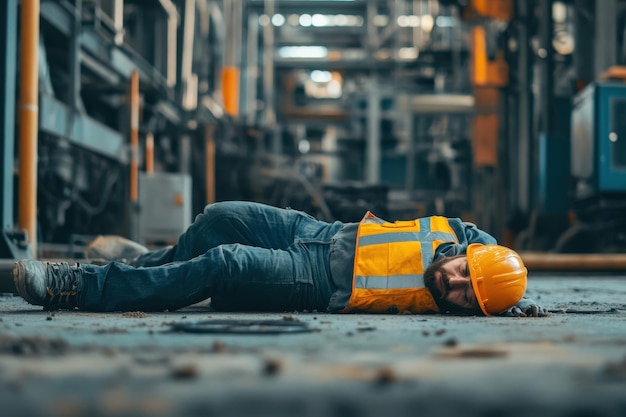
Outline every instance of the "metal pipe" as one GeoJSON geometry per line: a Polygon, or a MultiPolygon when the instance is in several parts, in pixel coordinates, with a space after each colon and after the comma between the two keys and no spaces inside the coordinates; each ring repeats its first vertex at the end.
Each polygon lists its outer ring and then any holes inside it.
{"type": "Polygon", "coordinates": [[[19,148],[19,227],[26,231],[28,241],[32,249],[32,253],[37,255],[37,168],[38,126],[38,54],[40,0],[23,0],[21,15],[20,75],[21,79],[20,87],[19,118],[20,131],[19,148]]]}
{"type": "Polygon", "coordinates": [[[131,115],[130,138],[131,156],[130,167],[130,202],[138,202],[138,168],[139,164],[138,145],[139,115],[139,75],[137,70],[134,70],[131,75],[130,98],[130,109],[131,115]]]}
{"type": "Polygon", "coordinates": [[[227,29],[224,56],[224,65],[222,69],[222,91],[224,108],[227,114],[235,118],[238,116],[239,99],[239,86],[240,70],[239,70],[241,34],[241,16],[240,12],[241,8],[240,2],[233,0],[226,0],[224,3],[224,19],[227,23],[227,29]]]}
{"type": "Polygon", "coordinates": [[[379,44],[378,35],[378,30],[374,22],[375,18],[378,13],[376,0],[368,0],[366,6],[366,14],[367,18],[366,25],[367,23],[366,40],[365,45],[368,56],[372,57],[379,44]]]}
{"type": "Polygon", "coordinates": [[[594,53],[593,59],[595,80],[599,77],[601,73],[607,70],[612,66],[617,64],[617,41],[618,37],[617,33],[618,17],[618,0],[595,1],[595,24],[596,29],[594,34],[593,32],[594,45],[593,49],[594,53]]]}
{"type": "Polygon", "coordinates": [[[167,47],[166,58],[167,62],[166,67],[166,73],[167,85],[170,87],[175,87],[177,76],[177,67],[176,63],[177,59],[177,33],[179,20],[180,20],[178,12],[175,5],[169,0],[161,0],[161,3],[168,13],[167,26],[167,47]]]}
{"type": "Polygon", "coordinates": [[[541,6],[542,12],[540,32],[540,40],[541,44],[540,55],[543,59],[543,64],[541,69],[542,82],[540,92],[542,119],[542,130],[547,136],[549,140],[554,133],[555,116],[554,118],[554,86],[555,82],[554,77],[554,50],[553,46],[554,26],[552,10],[553,6],[553,0],[541,0],[541,6]]]}
{"type": "Polygon", "coordinates": [[[529,271],[557,271],[580,272],[592,270],[597,271],[626,271],[626,254],[551,254],[527,252],[528,253],[519,253],[529,271]]]}
{"type": "Polygon", "coordinates": [[[518,76],[517,80],[518,92],[518,104],[516,124],[518,133],[517,138],[517,158],[511,158],[511,165],[517,164],[517,168],[513,173],[517,187],[516,203],[524,213],[531,209],[531,193],[533,158],[534,146],[533,142],[534,134],[532,127],[534,123],[532,92],[532,59],[529,28],[531,16],[528,2],[516,2],[518,21],[517,25],[519,50],[518,59],[518,76]]]}
{"type": "Polygon", "coordinates": [[[222,84],[223,100],[225,112],[235,119],[238,115],[239,101],[239,83],[240,73],[239,68],[232,66],[227,66],[222,69],[222,84]]]}
{"type": "MultiPolygon", "coordinates": [[[[263,92],[265,108],[265,124],[269,127],[274,127],[276,121],[274,101],[274,26],[270,23],[264,27],[263,32],[264,45],[263,50],[263,92]]],[[[264,11],[266,15],[270,17],[274,15],[275,9],[275,4],[274,0],[265,0],[264,5],[264,11]]]]}
{"type": "MultiPolygon", "coordinates": [[[[405,175],[405,189],[410,196],[415,186],[415,161],[416,149],[415,126],[415,113],[409,103],[406,103],[405,112],[405,127],[407,134],[407,155],[405,175]]],[[[407,95],[404,99],[408,102],[410,99],[407,95]]]]}
{"type": "Polygon", "coordinates": [[[380,121],[381,117],[380,100],[380,95],[378,79],[378,74],[372,73],[369,80],[367,103],[367,122],[366,149],[366,164],[365,181],[371,184],[377,184],[380,180],[381,154],[381,130],[380,121]]]}
{"type": "Polygon", "coordinates": [[[247,121],[248,125],[254,125],[256,121],[257,97],[257,82],[259,73],[258,60],[258,40],[259,36],[258,25],[258,13],[251,13],[248,17],[248,21],[247,56],[246,61],[248,65],[246,79],[247,79],[246,88],[247,93],[245,106],[247,114],[247,121]]]}
{"type": "Polygon", "coordinates": [[[206,195],[206,203],[211,204],[215,202],[215,141],[214,137],[215,129],[215,125],[211,124],[207,124],[205,132],[205,163],[206,195]]]}
{"type": "Polygon", "coordinates": [[[76,0],[74,4],[74,11],[71,32],[71,38],[69,42],[68,66],[69,70],[69,107],[71,111],[67,113],[68,126],[72,125],[75,112],[83,109],[80,96],[81,84],[80,35],[82,28],[82,0],[76,0]]]}
{"type": "Polygon", "coordinates": [[[197,102],[197,82],[194,78],[193,69],[193,46],[195,27],[195,22],[196,0],[186,0],[184,7],[183,39],[181,65],[181,78],[183,91],[182,98],[182,105],[185,110],[190,110],[195,109],[197,102]]]}
{"type": "Polygon", "coordinates": [[[146,154],[145,167],[146,173],[151,174],[154,172],[154,136],[152,132],[149,132],[146,137],[146,154]]]}
{"type": "Polygon", "coordinates": [[[113,13],[115,36],[114,40],[117,45],[123,44],[124,40],[124,0],[114,0],[113,7],[114,8],[113,13]]]}

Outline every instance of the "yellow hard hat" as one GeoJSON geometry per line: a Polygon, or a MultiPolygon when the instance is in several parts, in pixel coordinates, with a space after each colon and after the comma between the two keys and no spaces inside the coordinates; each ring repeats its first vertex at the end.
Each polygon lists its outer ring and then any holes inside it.
{"type": "Polygon", "coordinates": [[[470,244],[467,249],[467,256],[472,284],[479,306],[486,316],[503,312],[516,305],[522,298],[525,292],[527,284],[527,270],[520,256],[513,250],[503,246],[492,244],[487,245],[479,244],[470,244]]]}

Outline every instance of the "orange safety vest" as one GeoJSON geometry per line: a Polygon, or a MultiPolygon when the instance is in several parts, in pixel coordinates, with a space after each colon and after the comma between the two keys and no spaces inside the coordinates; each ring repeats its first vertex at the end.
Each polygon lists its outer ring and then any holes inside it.
{"type": "Polygon", "coordinates": [[[406,221],[386,222],[368,211],[358,226],[352,292],[348,304],[341,312],[400,313],[406,312],[417,313],[438,312],[439,310],[429,290],[425,287],[423,273],[427,266],[431,264],[437,247],[446,242],[459,242],[446,217],[435,216],[406,221]]]}

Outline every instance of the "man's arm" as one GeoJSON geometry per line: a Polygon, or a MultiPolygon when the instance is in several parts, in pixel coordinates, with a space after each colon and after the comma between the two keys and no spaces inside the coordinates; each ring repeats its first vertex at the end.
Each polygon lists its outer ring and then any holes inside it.
{"type": "Polygon", "coordinates": [[[449,223],[456,235],[458,240],[458,244],[453,242],[443,243],[437,250],[435,260],[442,256],[450,257],[465,254],[468,245],[473,243],[490,244],[497,244],[497,240],[489,234],[477,228],[473,223],[465,222],[457,218],[449,219],[449,223]]]}

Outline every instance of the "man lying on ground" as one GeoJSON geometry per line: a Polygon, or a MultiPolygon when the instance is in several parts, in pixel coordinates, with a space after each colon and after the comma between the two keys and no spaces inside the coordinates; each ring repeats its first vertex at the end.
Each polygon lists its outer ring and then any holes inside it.
{"type": "MultiPolygon", "coordinates": [[[[527,281],[527,270],[518,254],[511,249],[498,245],[492,236],[459,219],[435,216],[406,221],[386,222],[368,212],[360,223],[323,222],[301,211],[273,207],[257,203],[236,201],[210,204],[174,245],[154,251],[139,250],[131,260],[112,260],[104,265],[55,263],[26,260],[19,260],[12,271],[18,293],[28,302],[49,309],[79,309],[87,311],[152,311],[175,310],[210,298],[212,307],[218,310],[241,311],[312,311],[344,313],[441,313],[481,315],[545,316],[546,312],[532,300],[523,298],[527,281]]],[[[129,242],[131,249],[141,246],[129,242]]]]}

